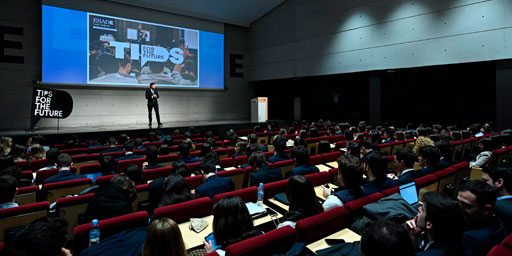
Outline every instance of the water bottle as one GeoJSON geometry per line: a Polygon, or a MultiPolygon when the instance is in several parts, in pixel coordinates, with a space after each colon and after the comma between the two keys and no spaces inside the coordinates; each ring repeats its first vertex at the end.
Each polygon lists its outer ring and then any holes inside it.
{"type": "Polygon", "coordinates": [[[89,246],[93,245],[99,242],[100,238],[100,230],[99,226],[98,221],[97,219],[93,219],[92,224],[92,226],[89,233],[89,246]]]}
{"type": "Polygon", "coordinates": [[[260,183],[258,188],[257,191],[257,205],[262,207],[263,205],[264,194],[264,190],[263,183],[260,183]]]}

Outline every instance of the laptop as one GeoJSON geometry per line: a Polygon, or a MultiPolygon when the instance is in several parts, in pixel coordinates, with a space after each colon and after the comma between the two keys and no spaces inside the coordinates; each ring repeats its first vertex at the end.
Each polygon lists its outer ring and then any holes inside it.
{"type": "Polygon", "coordinates": [[[418,204],[419,200],[418,198],[416,186],[414,181],[403,185],[401,185],[399,186],[400,194],[404,200],[408,202],[411,206],[418,204]]]}

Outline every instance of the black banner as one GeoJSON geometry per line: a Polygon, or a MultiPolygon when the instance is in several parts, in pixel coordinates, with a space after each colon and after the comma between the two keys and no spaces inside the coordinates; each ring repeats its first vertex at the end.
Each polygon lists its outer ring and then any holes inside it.
{"type": "Polygon", "coordinates": [[[64,91],[34,87],[33,90],[31,120],[31,130],[41,118],[56,118],[60,119],[67,118],[71,114],[73,107],[73,100],[70,94],[64,91]]]}

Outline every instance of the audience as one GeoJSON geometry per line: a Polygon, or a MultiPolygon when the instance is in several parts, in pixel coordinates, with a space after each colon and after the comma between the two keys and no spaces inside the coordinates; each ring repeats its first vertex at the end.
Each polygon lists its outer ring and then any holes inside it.
{"type": "Polygon", "coordinates": [[[216,163],[212,161],[207,161],[202,163],[200,167],[201,171],[201,175],[203,176],[204,183],[199,186],[195,189],[195,193],[201,196],[207,196],[213,199],[216,194],[232,191],[234,190],[235,186],[230,177],[221,177],[216,174],[217,170],[216,167],[216,163]]]}
{"type": "Polygon", "coordinates": [[[475,160],[470,162],[470,167],[478,167],[480,168],[487,165],[488,161],[491,159],[492,153],[495,147],[495,144],[492,138],[484,138],[479,141],[479,147],[481,151],[478,155],[475,160]]]}
{"type": "Polygon", "coordinates": [[[309,153],[306,147],[300,146],[296,146],[292,151],[292,157],[295,163],[296,167],[292,169],[286,174],[287,176],[288,177],[296,175],[305,175],[319,172],[319,171],[318,167],[310,165],[309,164],[309,153]]]}
{"type": "Polygon", "coordinates": [[[147,233],[146,240],[143,247],[142,256],[159,256],[163,255],[168,256],[187,256],[186,248],[183,240],[181,232],[177,223],[169,218],[161,218],[153,221],[150,226],[147,233]]]}
{"type": "Polygon", "coordinates": [[[135,147],[135,143],[132,141],[126,141],[124,144],[125,152],[125,156],[117,158],[116,161],[117,162],[121,160],[125,160],[134,159],[144,158],[144,156],[137,155],[133,153],[135,147]]]}
{"type": "Polygon", "coordinates": [[[198,158],[195,158],[190,156],[191,144],[191,142],[182,142],[178,147],[179,153],[181,157],[181,161],[182,161],[188,164],[189,163],[193,163],[202,161],[198,158]]]}
{"type": "Polygon", "coordinates": [[[143,164],[143,169],[152,169],[165,167],[165,165],[159,163],[158,160],[158,151],[157,147],[152,145],[147,148],[146,155],[147,162],[143,164]]]}
{"type": "Polygon", "coordinates": [[[257,186],[261,183],[267,183],[281,180],[283,179],[282,174],[280,169],[271,167],[267,165],[267,161],[263,152],[254,152],[250,157],[248,161],[252,167],[254,173],[250,175],[250,182],[249,186],[257,186]]]}
{"type": "Polygon", "coordinates": [[[237,157],[242,156],[246,154],[247,142],[243,141],[240,141],[236,143],[235,154],[234,153],[233,157],[237,157]]]}
{"type": "Polygon", "coordinates": [[[400,225],[392,222],[380,221],[376,221],[369,224],[364,230],[361,237],[360,246],[360,251],[362,256],[379,256],[383,255],[404,256],[411,256],[414,252],[413,245],[405,229],[400,225]]]}
{"type": "Polygon", "coordinates": [[[184,162],[180,161],[176,161],[172,163],[172,169],[173,173],[180,175],[183,177],[190,177],[191,175],[191,171],[187,164],[184,162]]]}
{"type": "Polygon", "coordinates": [[[332,209],[338,206],[342,206],[347,203],[356,199],[360,198],[362,195],[361,180],[362,182],[362,170],[360,161],[357,157],[350,155],[343,155],[337,160],[338,166],[338,173],[337,177],[339,182],[342,185],[338,191],[333,191],[331,188],[323,187],[323,194],[326,199],[322,206],[325,211],[332,209]]]}
{"type": "Polygon", "coordinates": [[[177,174],[170,174],[166,179],[163,186],[164,187],[163,192],[162,200],[161,201],[160,206],[165,206],[183,202],[198,198],[198,194],[192,194],[188,186],[188,185],[183,177],[177,174]]]}
{"type": "Polygon", "coordinates": [[[364,162],[364,170],[368,180],[362,187],[362,195],[365,196],[370,195],[374,193],[380,192],[385,189],[393,187],[398,185],[398,182],[386,177],[387,167],[387,158],[379,152],[375,151],[368,154],[367,157],[366,162],[364,162]]]}
{"type": "Polygon", "coordinates": [[[438,170],[438,164],[440,160],[440,155],[439,151],[436,147],[429,145],[423,147],[419,149],[418,154],[418,159],[419,165],[423,168],[416,170],[417,176],[417,177],[421,177],[432,173],[438,170]]]}
{"type": "Polygon", "coordinates": [[[346,154],[354,156],[358,158],[358,160],[361,156],[361,149],[358,143],[353,141],[351,141],[347,143],[347,147],[346,148],[347,150],[346,154]]]}
{"type": "Polygon", "coordinates": [[[105,150],[100,152],[101,153],[105,154],[104,153],[116,152],[120,152],[123,150],[117,147],[117,139],[114,137],[110,137],[108,140],[108,149],[105,150]]]}
{"type": "Polygon", "coordinates": [[[286,144],[287,140],[284,136],[276,136],[276,137],[273,142],[274,150],[275,154],[268,159],[271,163],[288,160],[290,159],[290,156],[284,152],[286,148],[286,144]]]}
{"type": "Polygon", "coordinates": [[[259,147],[261,151],[266,152],[268,152],[268,150],[267,146],[263,145],[258,143],[258,137],[255,133],[248,135],[249,145],[255,145],[259,147]]]}
{"type": "Polygon", "coordinates": [[[399,184],[404,184],[408,183],[412,181],[418,177],[418,173],[413,169],[416,158],[413,152],[410,148],[402,148],[395,152],[394,163],[395,167],[398,171],[397,175],[393,174],[388,174],[388,177],[394,180],[398,180],[399,184]]]}
{"type": "Polygon", "coordinates": [[[300,220],[317,214],[323,212],[323,209],[317,197],[313,186],[310,180],[306,177],[302,175],[296,175],[289,178],[287,185],[286,197],[289,203],[289,210],[284,215],[278,227],[289,225],[295,228],[295,223],[300,220]]]}
{"type": "Polygon", "coordinates": [[[447,168],[455,164],[451,159],[452,159],[453,150],[451,146],[450,141],[445,140],[441,140],[437,142],[436,141],[435,146],[438,150],[440,154],[440,159],[437,165],[439,171],[447,168]]]}
{"type": "Polygon", "coordinates": [[[127,167],[127,168],[124,173],[126,175],[133,181],[135,185],[147,184],[147,181],[140,167],[134,164],[129,164],[127,167]]]}
{"type": "Polygon", "coordinates": [[[498,217],[504,222],[505,227],[510,234],[512,231],[512,173],[512,168],[508,167],[500,167],[495,170],[491,171],[489,175],[484,171],[488,168],[484,168],[483,177],[483,181],[486,174],[487,174],[488,178],[486,179],[487,183],[493,186],[497,189],[498,195],[495,206],[495,212],[498,217]]]}
{"type": "Polygon", "coordinates": [[[15,178],[9,175],[4,175],[6,176],[0,176],[0,209],[12,208],[13,207],[18,207],[18,205],[15,201],[15,196],[17,193],[17,185],[18,183],[15,178]]]}
{"type": "Polygon", "coordinates": [[[56,164],[57,164],[58,157],[60,153],[60,150],[56,148],[50,148],[46,154],[46,158],[49,163],[49,166],[44,167],[38,170],[46,170],[55,169],[57,168],[56,164]]]}
{"type": "Polygon", "coordinates": [[[72,180],[86,178],[88,177],[86,175],[82,175],[76,174],[71,172],[72,160],[71,156],[70,155],[65,153],[61,153],[58,157],[57,162],[58,174],[44,180],[44,183],[48,183],[72,180]]]}
{"type": "Polygon", "coordinates": [[[107,155],[108,156],[104,156],[100,157],[100,170],[102,174],[102,176],[108,175],[117,174],[115,171],[115,164],[116,164],[115,160],[113,156],[107,155]]]}

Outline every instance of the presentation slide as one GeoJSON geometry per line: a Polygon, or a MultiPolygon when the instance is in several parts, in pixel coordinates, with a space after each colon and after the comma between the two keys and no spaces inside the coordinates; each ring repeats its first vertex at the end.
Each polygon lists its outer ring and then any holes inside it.
{"type": "Polygon", "coordinates": [[[216,89],[224,89],[224,35],[222,34],[141,21],[44,5],[42,5],[42,82],[49,84],[75,84],[95,86],[147,87],[149,83],[156,82],[160,87],[169,88],[216,89]]]}

